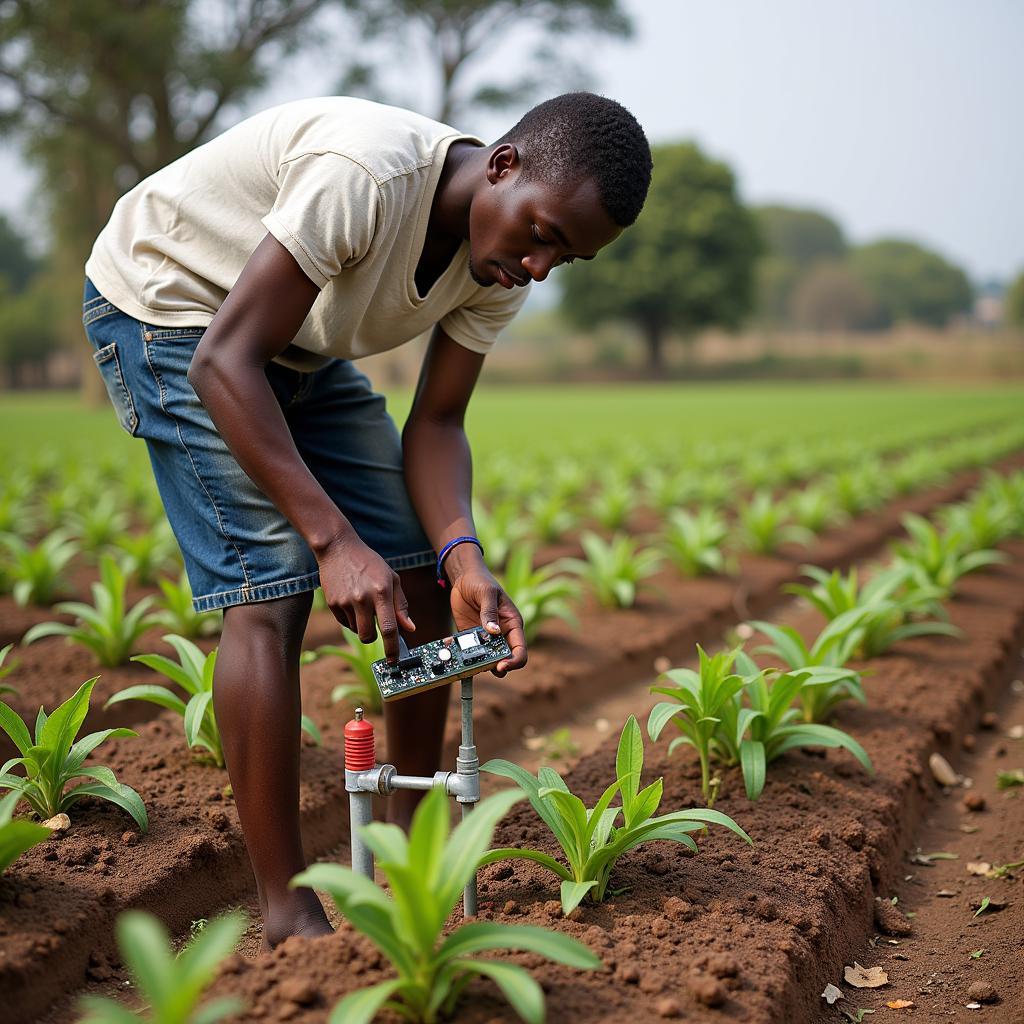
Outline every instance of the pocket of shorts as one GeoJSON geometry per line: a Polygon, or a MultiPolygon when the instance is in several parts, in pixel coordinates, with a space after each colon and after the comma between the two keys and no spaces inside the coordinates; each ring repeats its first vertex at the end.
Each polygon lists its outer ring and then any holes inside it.
{"type": "Polygon", "coordinates": [[[118,355],[116,341],[94,351],[93,358],[101,375],[107,392],[121,426],[130,435],[135,436],[138,428],[138,419],[131,396],[125,384],[118,355]]]}
{"type": "Polygon", "coordinates": [[[121,312],[118,308],[101,296],[97,296],[95,299],[83,304],[83,309],[82,320],[84,326],[88,328],[90,325],[103,318],[121,312]]]}

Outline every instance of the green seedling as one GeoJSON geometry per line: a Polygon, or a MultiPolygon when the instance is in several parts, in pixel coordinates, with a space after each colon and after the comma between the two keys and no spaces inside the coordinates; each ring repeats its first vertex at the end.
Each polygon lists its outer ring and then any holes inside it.
{"type": "Polygon", "coordinates": [[[682,733],[669,744],[670,755],[681,743],[694,746],[700,760],[702,793],[709,807],[714,805],[720,780],[711,776],[711,764],[720,748],[716,735],[723,715],[744,685],[744,679],[732,669],[739,649],[708,656],[698,643],[699,670],[681,668],[668,670],[660,677],[675,685],[651,687],[651,692],[671,697],[674,702],[660,702],[650,713],[647,727],[650,738],[656,741],[670,720],[682,733]]]}
{"type": "Polygon", "coordinates": [[[69,525],[73,534],[78,540],[82,550],[91,556],[99,556],[104,550],[113,545],[116,539],[127,531],[129,517],[118,507],[111,493],[107,492],[98,496],[95,500],[82,504],[69,515],[69,525]]]}
{"type": "Polygon", "coordinates": [[[743,548],[752,553],[766,555],[774,553],[782,543],[811,544],[815,536],[806,528],[787,522],[789,511],[785,503],[775,501],[768,490],[760,490],[739,507],[739,524],[738,537],[743,548]]]}
{"type": "Polygon", "coordinates": [[[68,589],[63,574],[64,568],[79,551],[79,546],[65,531],[56,530],[32,546],[17,536],[8,534],[0,536],[0,540],[7,549],[11,562],[6,571],[15,601],[20,606],[34,605],[45,606],[51,605],[58,595],[68,589]]]}
{"type": "Polygon", "coordinates": [[[379,714],[382,709],[382,698],[372,668],[373,663],[385,657],[383,638],[378,634],[371,643],[365,644],[360,641],[358,634],[344,626],[340,626],[347,643],[347,647],[336,645],[323,645],[316,649],[316,658],[327,656],[339,657],[349,665],[356,677],[356,682],[339,684],[333,688],[331,698],[333,703],[345,702],[353,706],[362,706],[365,710],[379,714]]]}
{"type": "Polygon", "coordinates": [[[621,733],[616,756],[616,780],[607,787],[593,808],[588,809],[580,798],[571,793],[561,776],[551,768],[541,768],[537,777],[509,761],[491,760],[481,770],[513,780],[528,797],[533,808],[551,831],[564,854],[565,864],[538,850],[506,848],[489,851],[481,863],[485,864],[509,858],[528,859],[553,872],[561,881],[561,900],[563,912],[568,916],[588,894],[595,903],[604,901],[613,868],[623,854],[649,841],[673,840],[696,854],[697,846],[689,834],[706,828],[707,824],[720,824],[750,843],[750,837],[728,816],[710,809],[688,809],[655,816],[662,800],[663,782],[660,778],[641,790],[640,783],[643,766],[643,740],[635,718],[630,716],[621,733]],[[621,796],[621,806],[611,806],[616,794],[621,796]],[[615,825],[621,813],[622,825],[615,825]]]}
{"type": "Polygon", "coordinates": [[[512,790],[485,798],[450,834],[449,799],[441,788],[434,788],[416,809],[408,838],[396,825],[373,823],[360,830],[390,887],[390,897],[372,881],[340,865],[316,864],[293,879],[291,884],[326,891],[353,926],[371,940],[392,965],[398,977],[348,995],[337,1004],[328,1019],[329,1024],[367,1024],[385,1007],[412,1021],[428,1024],[450,1017],[462,992],[474,975],[493,979],[521,1019],[533,1024],[544,1021],[544,991],[523,967],[493,959],[476,959],[473,954],[498,949],[525,950],[572,967],[595,970],[602,963],[587,947],[563,934],[532,926],[513,926],[487,921],[474,921],[457,928],[442,940],[442,929],[491,840],[496,823],[522,795],[512,790]]]}
{"type": "Polygon", "coordinates": [[[1024,770],[1017,769],[1017,770],[1003,771],[997,772],[996,782],[997,788],[1001,790],[1024,786],[1024,770]]]}
{"type": "Polygon", "coordinates": [[[27,820],[13,818],[15,808],[21,798],[21,792],[11,792],[0,800],[0,875],[6,872],[15,859],[28,850],[42,842],[50,836],[51,829],[27,820]]]}
{"type": "MultiPolygon", "coordinates": [[[[225,764],[222,742],[214,711],[213,688],[217,649],[205,654],[193,643],[184,637],[169,634],[162,637],[178,654],[178,663],[160,654],[135,655],[131,660],[143,664],[179,686],[187,695],[187,702],[176,693],[164,686],[149,684],[131,686],[113,695],[106,703],[105,707],[128,700],[140,700],[166,708],[182,716],[186,741],[190,750],[197,747],[206,750],[216,767],[223,768],[225,764]]],[[[302,715],[302,727],[319,743],[319,732],[308,718],[302,715]]]]}
{"type": "Polygon", "coordinates": [[[580,598],[579,582],[558,574],[557,563],[533,568],[533,548],[524,543],[514,549],[507,560],[505,570],[500,576],[502,587],[523,616],[525,638],[528,644],[534,642],[542,625],[558,618],[574,627],[578,624],[570,604],[580,598]]]}
{"type": "Polygon", "coordinates": [[[86,717],[93,688],[98,676],[82,684],[75,693],[48,716],[41,706],[36,719],[34,737],[21,717],[4,703],[0,701],[0,725],[15,745],[21,756],[8,760],[0,769],[0,788],[16,791],[27,801],[36,815],[45,821],[65,811],[81,798],[91,796],[112,802],[129,813],[143,832],[148,829],[148,818],[142,800],[134,789],[118,781],[109,767],[84,764],[86,758],[97,747],[109,738],[137,736],[133,730],[122,728],[99,730],[76,740],[77,735],[86,717]],[[93,780],[69,789],[68,784],[78,776],[93,780]],[[10,770],[19,765],[24,767],[25,776],[12,775],[10,770]]]}
{"type": "Polygon", "coordinates": [[[599,490],[593,495],[589,507],[595,519],[607,530],[619,530],[625,527],[637,503],[635,490],[629,481],[620,476],[609,476],[604,481],[599,490]]]}
{"type": "Polygon", "coordinates": [[[764,634],[771,642],[755,649],[755,653],[767,653],[782,660],[792,671],[815,668],[814,683],[798,690],[805,723],[822,723],[830,716],[837,704],[846,699],[867,703],[861,683],[861,674],[846,665],[861,643],[863,623],[870,611],[863,607],[857,607],[841,613],[828,623],[809,648],[794,627],[777,625],[759,620],[752,620],[748,625],[764,634]]]}
{"type": "Polygon", "coordinates": [[[949,505],[940,509],[937,515],[945,530],[962,537],[965,550],[972,551],[990,549],[1014,534],[1016,522],[1015,510],[1001,497],[983,491],[975,493],[966,503],[949,505]]]}
{"type": "Polygon", "coordinates": [[[560,494],[559,493],[535,494],[528,498],[526,507],[530,525],[530,535],[540,543],[557,543],[567,533],[575,528],[579,522],[579,515],[560,494]]]}
{"type": "Polygon", "coordinates": [[[888,475],[891,486],[895,494],[904,496],[921,489],[940,485],[948,478],[949,472],[944,468],[936,450],[932,448],[923,448],[893,461],[888,467],[888,475]]]}
{"type": "Polygon", "coordinates": [[[942,532],[921,516],[909,513],[901,520],[910,538],[908,542],[897,542],[892,545],[897,563],[909,568],[908,584],[929,587],[939,592],[944,601],[951,596],[956,584],[964,575],[990,565],[1007,561],[1007,555],[995,550],[967,550],[965,538],[957,531],[942,532]]]}
{"type": "Polygon", "coordinates": [[[694,497],[695,487],[693,475],[688,469],[673,468],[668,470],[656,467],[652,467],[643,474],[643,483],[646,503],[659,514],[665,515],[684,506],[694,497]]]}
{"type": "Polygon", "coordinates": [[[89,648],[102,666],[116,666],[127,662],[138,640],[147,629],[158,624],[157,616],[148,612],[153,600],[151,596],[144,597],[130,609],[126,610],[125,592],[126,586],[124,572],[112,557],[105,555],[100,560],[101,580],[92,584],[93,606],[79,602],[63,602],[56,605],[56,610],[75,616],[79,621],[73,626],[62,623],[42,623],[31,628],[21,641],[27,645],[47,636],[66,636],[70,641],[89,648]]]}
{"type": "Polygon", "coordinates": [[[34,521],[26,496],[13,490],[9,490],[0,497],[0,534],[9,534],[24,539],[32,533],[34,528],[34,521]]]}
{"type": "Polygon", "coordinates": [[[933,614],[944,616],[939,589],[925,585],[904,589],[911,573],[907,566],[895,565],[876,574],[860,588],[857,569],[853,567],[845,577],[836,569],[831,574],[816,566],[804,565],[801,570],[817,582],[814,588],[799,584],[784,585],[783,590],[801,597],[820,611],[831,623],[841,615],[864,608],[867,612],[854,628],[860,633],[858,644],[850,651],[852,657],[871,658],[882,654],[899,641],[925,635],[963,636],[961,631],[944,620],[913,620],[914,616],[933,614]]]}
{"type": "Polygon", "coordinates": [[[985,895],[981,900],[978,908],[973,916],[975,917],[979,916],[989,908],[992,902],[991,897],[985,895]]]}
{"type": "Polygon", "coordinates": [[[222,997],[200,1005],[203,994],[216,977],[221,963],[233,950],[247,923],[244,914],[235,912],[218,917],[192,937],[179,953],[175,953],[166,929],[156,917],[142,911],[128,911],[117,917],[116,932],[119,950],[147,1004],[147,1009],[141,1013],[131,1012],[121,1004],[101,997],[87,996],[80,1001],[85,1014],[80,1024],[213,1024],[243,1011],[244,1003],[237,997],[222,997]]]}
{"type": "MultiPolygon", "coordinates": [[[[17,662],[7,665],[4,664],[8,655],[14,646],[13,644],[9,644],[0,650],[0,681],[7,676],[16,668],[17,662]]],[[[5,684],[0,684],[0,694],[7,693],[17,693],[15,688],[5,684]]]]}
{"type": "Polygon", "coordinates": [[[529,523],[520,506],[514,500],[504,499],[492,505],[489,509],[479,502],[473,501],[473,515],[477,536],[485,550],[488,565],[497,570],[501,570],[515,545],[527,537],[529,530],[529,523]]]}
{"type": "Polygon", "coordinates": [[[848,516],[855,516],[882,506],[889,497],[891,490],[884,466],[877,460],[870,460],[837,472],[830,481],[833,499],[840,509],[848,516]]]}
{"type": "Polygon", "coordinates": [[[709,573],[724,574],[726,567],[722,546],[728,534],[728,525],[724,517],[709,506],[701,506],[694,514],[681,509],[674,509],[668,513],[662,548],[670,561],[684,576],[693,577],[709,573]]]}
{"type": "Polygon", "coordinates": [[[628,608],[635,604],[639,584],[658,570],[662,556],[653,548],[639,549],[636,540],[625,534],[615,534],[609,543],[596,534],[586,530],[579,539],[587,559],[565,558],[553,564],[557,569],[576,574],[589,585],[602,606],[628,608]]]}
{"type": "Polygon", "coordinates": [[[800,747],[823,747],[847,749],[870,775],[874,773],[871,762],[861,745],[845,732],[830,726],[799,721],[800,712],[793,702],[803,703],[802,690],[831,686],[836,670],[821,667],[780,673],[759,669],[749,656],[742,652],[737,655],[737,666],[744,675],[745,691],[737,692],[723,712],[719,733],[722,745],[729,750],[728,763],[740,766],[748,799],[757,800],[765,785],[767,766],[787,751],[800,747]]]}
{"type": "Polygon", "coordinates": [[[788,512],[797,525],[815,534],[819,534],[827,528],[840,522],[844,516],[836,506],[832,496],[824,486],[809,486],[793,492],[788,501],[788,512]]]}
{"type": "Polygon", "coordinates": [[[150,586],[155,584],[159,573],[176,562],[178,555],[178,549],[176,543],[167,526],[164,524],[135,535],[120,535],[115,542],[115,546],[120,554],[123,567],[126,575],[133,577],[139,586],[150,586]]]}
{"type": "Polygon", "coordinates": [[[156,581],[163,595],[158,599],[156,616],[160,624],[178,635],[191,639],[210,636],[219,633],[222,627],[223,615],[222,611],[195,612],[192,601],[192,592],[186,574],[182,572],[177,581],[162,577],[156,581]]]}

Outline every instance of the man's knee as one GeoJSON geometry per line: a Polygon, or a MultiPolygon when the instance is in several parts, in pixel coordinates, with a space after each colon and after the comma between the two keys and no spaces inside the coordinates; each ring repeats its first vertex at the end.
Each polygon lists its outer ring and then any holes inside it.
{"type": "Polygon", "coordinates": [[[224,637],[244,636],[246,643],[270,644],[287,651],[297,650],[301,643],[312,602],[312,592],[305,592],[268,601],[232,606],[225,610],[224,627],[224,637]]]}

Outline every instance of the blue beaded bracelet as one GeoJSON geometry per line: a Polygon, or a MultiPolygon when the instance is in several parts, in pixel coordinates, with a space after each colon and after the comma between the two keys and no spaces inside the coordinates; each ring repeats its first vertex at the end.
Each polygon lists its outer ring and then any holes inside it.
{"type": "Polygon", "coordinates": [[[447,556],[454,547],[461,543],[469,542],[479,546],[482,556],[485,552],[481,543],[476,537],[466,535],[455,538],[445,544],[438,555],[436,567],[436,578],[439,586],[444,588],[448,585],[443,572],[443,563],[447,556]]]}

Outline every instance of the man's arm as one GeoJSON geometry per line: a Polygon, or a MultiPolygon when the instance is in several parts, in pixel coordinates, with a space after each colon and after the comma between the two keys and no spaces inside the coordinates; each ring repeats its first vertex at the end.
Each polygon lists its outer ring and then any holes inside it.
{"type": "Polygon", "coordinates": [[[397,625],[414,630],[397,576],[383,560],[358,539],[353,528],[302,461],[265,373],[267,364],[292,342],[320,291],[281,244],[269,233],[254,251],[196,349],[187,377],[240,466],[301,534],[317,557],[326,598],[338,620],[356,630],[363,642],[371,642],[376,634],[376,617],[389,658],[397,657],[398,641],[397,625]]]}
{"type": "MultiPolygon", "coordinates": [[[[419,378],[413,404],[402,434],[406,484],[413,504],[435,551],[455,537],[476,534],[471,507],[472,472],[470,448],[464,429],[465,413],[485,357],[458,344],[438,326],[434,330],[419,378]]],[[[479,624],[494,632],[493,623],[506,635],[513,656],[495,666],[495,675],[526,665],[527,653],[521,615],[486,567],[480,550],[473,544],[460,544],[452,550],[445,560],[446,573],[452,585],[452,609],[460,629],[479,624]]]]}

